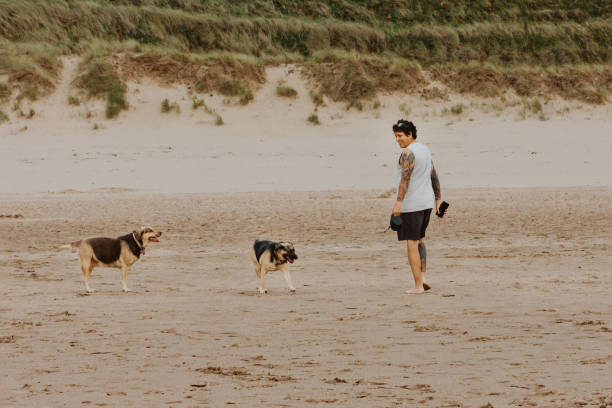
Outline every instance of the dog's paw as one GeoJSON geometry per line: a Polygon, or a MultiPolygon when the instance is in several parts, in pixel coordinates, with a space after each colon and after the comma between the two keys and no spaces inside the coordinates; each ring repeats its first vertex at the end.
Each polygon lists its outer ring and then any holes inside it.
{"type": "Polygon", "coordinates": [[[95,291],[94,289],[90,288],[89,287],[86,291],[88,292],[86,293],[94,293],[95,291]]]}
{"type": "Polygon", "coordinates": [[[126,287],[124,287],[123,290],[124,293],[127,293],[132,291],[130,288],[126,287]]]}
{"type": "Polygon", "coordinates": [[[291,288],[289,289],[291,293],[295,293],[296,291],[296,289],[295,288],[291,288]]]}
{"type": "Polygon", "coordinates": [[[258,288],[259,293],[262,294],[266,294],[267,292],[267,290],[264,290],[260,288],[258,288]]]}

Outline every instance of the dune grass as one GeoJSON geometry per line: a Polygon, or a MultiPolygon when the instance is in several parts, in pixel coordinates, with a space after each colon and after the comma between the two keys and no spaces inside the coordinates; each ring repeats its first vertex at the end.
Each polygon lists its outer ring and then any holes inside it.
{"type": "Polygon", "coordinates": [[[317,113],[316,112],[312,112],[307,119],[308,122],[314,125],[320,125],[320,121],[317,113]]]}
{"type": "Polygon", "coordinates": [[[418,64],[398,58],[384,58],[376,56],[336,51],[315,54],[312,59],[304,64],[307,73],[319,86],[319,93],[324,95],[335,101],[347,101],[349,107],[354,106],[362,100],[373,99],[378,92],[386,92],[399,91],[410,92],[420,87],[426,82],[422,75],[422,71],[418,64]]]}
{"type": "Polygon", "coordinates": [[[279,97],[290,98],[297,98],[298,94],[298,92],[293,88],[287,85],[283,84],[278,84],[276,89],[276,93],[279,97]]]}
{"type": "Polygon", "coordinates": [[[106,107],[106,117],[111,118],[116,117],[121,110],[127,109],[128,105],[125,95],[127,87],[119,77],[114,67],[102,57],[94,55],[89,55],[80,65],[81,74],[76,78],[75,82],[76,86],[85,90],[90,97],[105,97],[107,102],[106,107]]]}
{"type": "Polygon", "coordinates": [[[68,104],[74,106],[79,106],[80,104],[80,98],[76,96],[72,95],[69,95],[68,98],[68,104]]]}
{"type": "MultiPolygon", "coordinates": [[[[316,85],[316,94],[358,108],[364,100],[373,100],[376,94],[396,91],[417,93],[427,86],[424,71],[456,92],[494,98],[507,89],[526,97],[550,94],[595,104],[607,102],[612,86],[612,3],[595,0],[557,0],[530,2],[519,0],[455,1],[451,4],[432,0],[357,1],[331,0],[308,2],[297,0],[258,0],[251,2],[223,0],[92,0],[79,2],[67,0],[0,0],[0,74],[8,76],[8,86],[24,98],[38,98],[52,90],[58,79],[62,55],[80,55],[85,59],[75,83],[93,97],[107,97],[107,116],[112,117],[127,107],[125,82],[136,77],[149,76],[170,83],[185,83],[197,92],[218,92],[242,104],[250,103],[258,86],[265,82],[265,66],[286,63],[301,65],[316,85]]],[[[444,98],[434,92],[430,96],[444,98]]]]}
{"type": "Polygon", "coordinates": [[[606,103],[608,93],[612,84],[612,68],[608,65],[587,65],[552,67],[546,68],[523,65],[514,67],[501,67],[488,64],[473,63],[459,66],[439,65],[431,68],[432,77],[442,82],[451,89],[459,93],[485,97],[498,97],[505,91],[510,89],[514,91],[520,96],[528,97],[554,95],[569,99],[575,99],[594,104],[606,103]]]}
{"type": "Polygon", "coordinates": [[[160,109],[162,113],[168,113],[172,111],[175,111],[178,115],[181,111],[179,104],[176,102],[171,102],[166,98],[164,98],[161,103],[161,109],[160,109]]]}

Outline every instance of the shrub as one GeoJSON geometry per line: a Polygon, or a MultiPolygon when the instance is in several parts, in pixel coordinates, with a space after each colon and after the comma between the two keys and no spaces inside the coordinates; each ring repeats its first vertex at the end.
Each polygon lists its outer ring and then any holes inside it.
{"type": "Polygon", "coordinates": [[[333,100],[348,102],[348,107],[357,106],[359,101],[373,99],[378,92],[390,92],[405,91],[414,92],[428,83],[423,77],[419,66],[413,63],[398,59],[391,59],[368,55],[361,55],[338,52],[328,52],[314,55],[311,61],[305,64],[306,72],[319,86],[319,91],[333,100]]]}
{"type": "Polygon", "coordinates": [[[293,88],[285,85],[278,85],[276,89],[276,94],[281,97],[291,98],[295,98],[298,96],[298,92],[293,88]]]}
{"type": "Polygon", "coordinates": [[[241,105],[245,105],[247,104],[254,99],[254,97],[252,92],[250,89],[246,89],[242,95],[240,99],[240,103],[241,105]]]}
{"type": "Polygon", "coordinates": [[[41,92],[37,85],[28,83],[26,83],[21,92],[17,97],[18,102],[24,98],[27,98],[32,101],[34,101],[38,99],[41,93],[41,92]]]}
{"type": "Polygon", "coordinates": [[[9,99],[11,95],[11,91],[8,85],[4,84],[0,84],[0,101],[4,101],[9,99]]]}
{"type": "Polygon", "coordinates": [[[454,105],[451,108],[451,112],[456,115],[458,115],[462,113],[464,108],[464,105],[461,103],[454,105]]]}
{"type": "Polygon", "coordinates": [[[313,112],[308,118],[307,121],[315,125],[320,125],[320,122],[317,114],[313,112]]]}
{"type": "MultiPolygon", "coordinates": [[[[193,98],[192,108],[195,110],[202,106],[205,106],[205,103],[203,99],[201,99],[193,98]]],[[[162,110],[163,112],[163,108],[162,106],[162,110]]]]}
{"type": "Polygon", "coordinates": [[[115,86],[109,90],[107,97],[106,116],[108,118],[113,118],[117,116],[122,109],[127,109],[128,105],[125,99],[125,88],[123,84],[120,84],[120,86],[115,86]]]}
{"type": "Polygon", "coordinates": [[[161,112],[163,113],[167,113],[171,110],[169,100],[166,98],[162,100],[161,105],[161,112]]]}
{"type": "Polygon", "coordinates": [[[68,101],[69,105],[78,106],[80,105],[80,101],[78,97],[70,95],[68,98],[68,101]]]}
{"type": "Polygon", "coordinates": [[[309,94],[313,102],[316,107],[323,106],[324,106],[324,102],[323,97],[320,93],[311,90],[309,93],[309,94]]]}
{"type": "Polygon", "coordinates": [[[542,106],[539,100],[537,99],[536,99],[529,103],[529,107],[532,112],[532,113],[536,114],[537,113],[542,113],[542,106]]]}
{"type": "Polygon", "coordinates": [[[175,111],[176,113],[180,113],[180,107],[178,103],[174,102],[170,103],[168,99],[166,98],[162,100],[161,105],[161,112],[164,113],[168,113],[171,111],[175,111]]]}
{"type": "Polygon", "coordinates": [[[106,118],[112,118],[117,116],[121,110],[127,109],[128,105],[125,97],[125,93],[127,88],[117,75],[112,65],[102,60],[95,58],[91,58],[82,63],[81,67],[85,72],[76,78],[76,84],[77,86],[86,90],[90,96],[97,97],[105,95],[107,100],[106,113],[106,118]]]}
{"type": "Polygon", "coordinates": [[[246,88],[244,84],[241,80],[232,78],[224,78],[219,85],[219,92],[224,95],[229,96],[237,96],[242,95],[246,92],[246,88]]]}

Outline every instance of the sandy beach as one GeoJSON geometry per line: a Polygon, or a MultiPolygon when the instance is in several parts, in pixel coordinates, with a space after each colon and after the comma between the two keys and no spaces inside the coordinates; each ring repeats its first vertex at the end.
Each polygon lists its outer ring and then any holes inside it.
{"type": "Polygon", "coordinates": [[[205,99],[226,122],[216,127],[212,115],[193,109],[186,88],[166,87],[148,80],[129,84],[130,109],[115,120],[102,119],[103,103],[96,100],[67,107],[71,64],[68,60],[63,80],[51,97],[31,104],[37,113],[33,119],[15,118],[0,126],[0,328],[0,406],[219,407],[225,406],[436,407],[603,407],[612,406],[612,387],[608,378],[612,361],[612,255],[611,108],[577,107],[551,100],[547,120],[517,117],[515,110],[494,114],[477,109],[481,101],[468,101],[461,116],[445,113],[451,102],[432,102],[399,95],[380,96],[381,108],[359,112],[330,102],[319,110],[320,127],[305,121],[313,108],[304,79],[287,66],[268,70],[268,80],[248,106],[228,105],[216,94],[205,99]],[[396,119],[409,116],[417,124],[420,139],[430,146],[440,177],[444,199],[452,204],[446,218],[432,220],[427,236],[429,293],[418,297],[403,294],[413,284],[404,249],[392,232],[383,233],[393,202],[397,148],[389,127],[396,119]],[[147,224],[164,233],[127,276],[131,293],[121,292],[120,270],[96,268],[89,282],[96,292],[85,294],[75,251],[55,248],[83,237],[122,235],[147,224]],[[300,259],[290,268],[297,293],[289,293],[279,272],[268,275],[268,295],[258,295],[248,251],[255,238],[293,241],[300,259]],[[273,95],[279,79],[291,84],[301,95],[291,102],[273,95]],[[181,113],[160,114],[161,99],[179,102],[181,113]],[[411,108],[409,115],[398,108],[403,103],[411,108]]]}

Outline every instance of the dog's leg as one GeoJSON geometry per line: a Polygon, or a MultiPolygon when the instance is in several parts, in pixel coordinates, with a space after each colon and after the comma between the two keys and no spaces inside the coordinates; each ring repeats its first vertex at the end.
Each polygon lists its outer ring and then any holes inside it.
{"type": "Polygon", "coordinates": [[[127,292],[132,291],[127,287],[126,283],[127,275],[129,268],[128,266],[124,265],[122,267],[122,281],[123,291],[125,292],[127,292]]]}
{"type": "MultiPolygon", "coordinates": [[[[254,267],[257,277],[258,283],[260,282],[261,276],[260,278],[261,269],[261,265],[257,264],[255,264],[254,267]]],[[[258,288],[259,290],[259,285],[258,288]]]]}
{"type": "Polygon", "coordinates": [[[267,272],[266,268],[262,266],[260,267],[259,278],[260,285],[259,288],[259,293],[262,294],[267,293],[267,291],[265,288],[265,276],[267,272]]]}
{"type": "Polygon", "coordinates": [[[90,288],[88,284],[88,278],[91,273],[93,269],[93,266],[91,262],[83,262],[81,263],[82,275],[82,281],[85,287],[87,292],[90,293],[94,292],[94,289],[90,288]]]}
{"type": "Polygon", "coordinates": [[[295,292],[296,290],[292,283],[290,274],[287,266],[286,263],[282,269],[284,276],[286,282],[288,287],[291,292],[295,292]]]}

